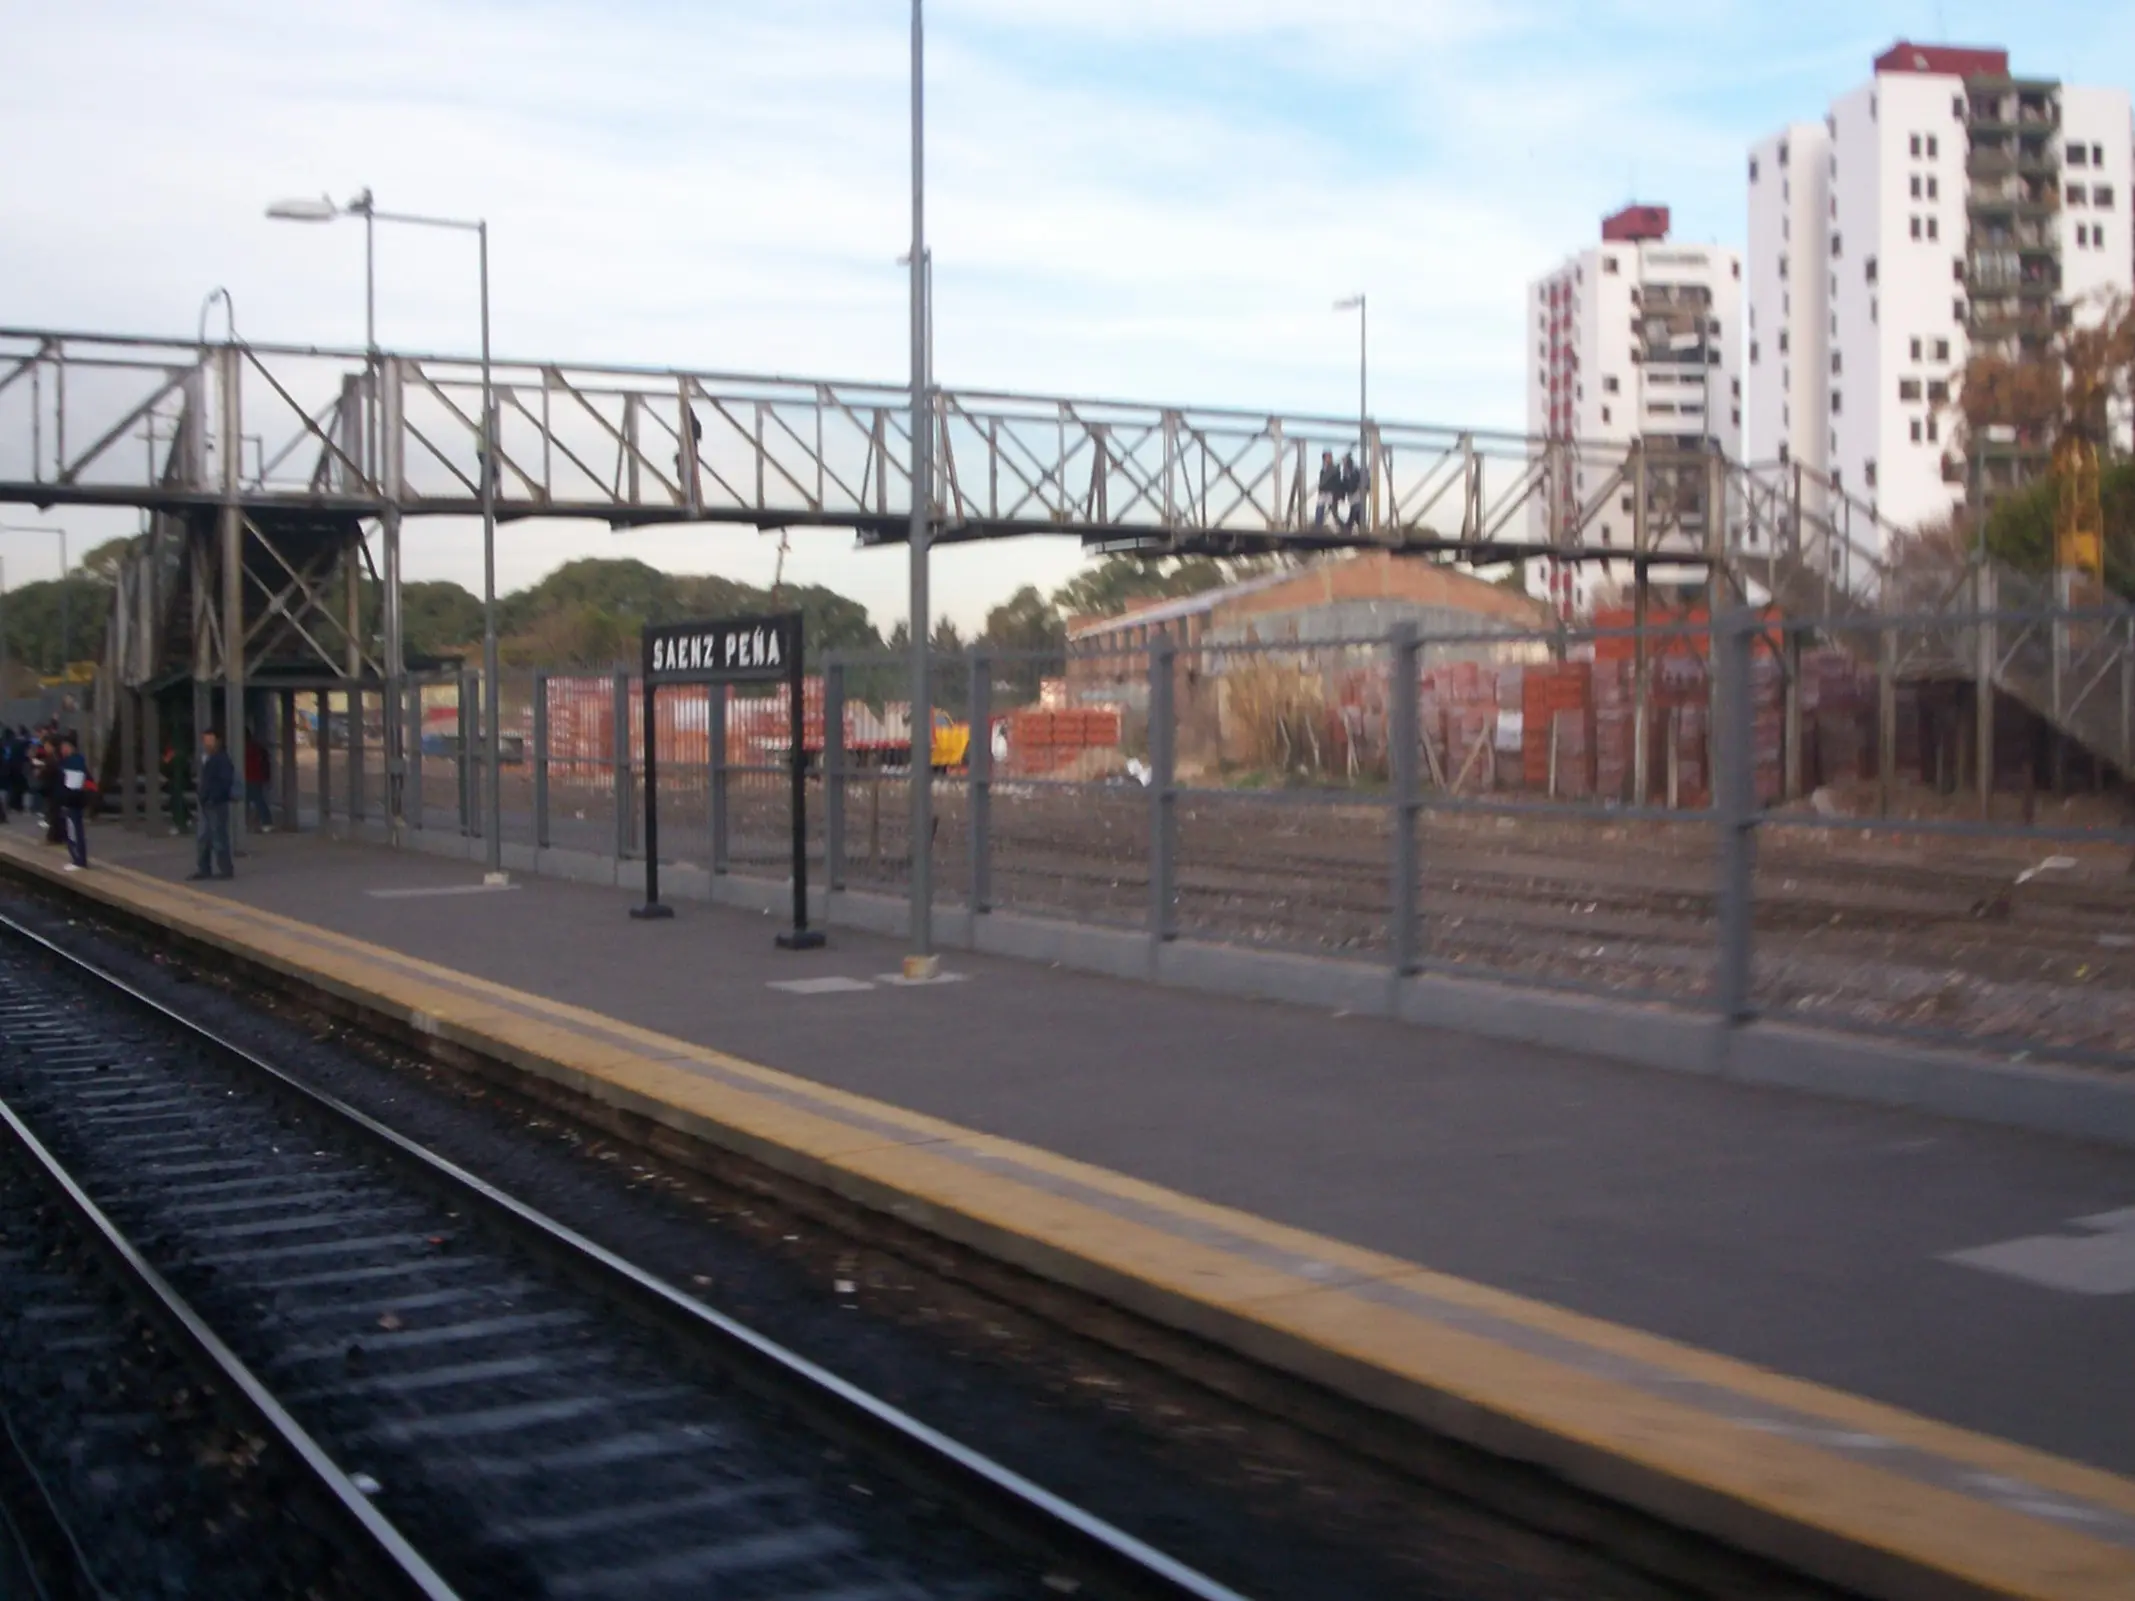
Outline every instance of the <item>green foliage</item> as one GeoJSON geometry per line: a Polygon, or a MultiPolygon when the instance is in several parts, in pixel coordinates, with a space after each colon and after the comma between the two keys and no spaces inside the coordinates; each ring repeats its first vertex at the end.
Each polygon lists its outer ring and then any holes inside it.
{"type": "MultiPolygon", "coordinates": [[[[2020,571],[2043,573],[2052,568],[2057,487],[2050,476],[1996,503],[1986,519],[1985,540],[1989,554],[2020,571]]],[[[2104,466],[2099,477],[2105,539],[2105,575],[2108,588],[2120,598],[2135,600],[2135,462],[2121,461],[2104,466]]]]}
{"type": "Polygon", "coordinates": [[[47,579],[10,590],[0,602],[0,623],[4,623],[6,658],[25,664],[44,674],[56,674],[66,661],[100,661],[111,603],[109,586],[77,570],[63,582],[47,579]],[[63,611],[65,628],[65,648],[62,654],[63,611]]]}
{"type": "Polygon", "coordinates": [[[478,646],[484,629],[480,598],[453,581],[435,580],[407,582],[402,585],[403,648],[410,661],[460,654],[478,646]]]}
{"type": "Polygon", "coordinates": [[[1116,554],[1068,581],[1053,595],[1052,604],[1064,617],[1107,616],[1123,613],[1135,602],[1176,598],[1217,588],[1269,565],[1260,561],[1224,562],[1215,558],[1197,556],[1153,560],[1116,554]]]}

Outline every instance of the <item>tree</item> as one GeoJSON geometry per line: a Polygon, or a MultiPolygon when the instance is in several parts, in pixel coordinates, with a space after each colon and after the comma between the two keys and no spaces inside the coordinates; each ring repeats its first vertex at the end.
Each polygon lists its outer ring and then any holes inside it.
{"type": "Polygon", "coordinates": [[[402,590],[403,651],[410,662],[466,652],[480,644],[483,633],[483,610],[480,598],[460,585],[447,579],[403,583],[402,590]]]}
{"type": "Polygon", "coordinates": [[[78,567],[82,575],[109,586],[116,583],[120,566],[138,542],[138,536],[119,536],[104,541],[91,548],[80,560],[78,567]]]}
{"type": "Polygon", "coordinates": [[[994,669],[994,682],[1005,687],[1017,703],[1037,700],[1044,677],[1062,670],[1066,632],[1064,620],[1056,607],[1033,586],[1025,585],[989,612],[977,643],[984,648],[1005,654],[994,669]]]}
{"type": "Polygon", "coordinates": [[[1227,563],[1211,557],[1145,558],[1114,554],[1063,584],[1053,597],[1053,604],[1066,618],[1119,615],[1136,602],[1168,599],[1203,592],[1233,582],[1234,574],[1266,565],[1258,560],[1227,563]]]}

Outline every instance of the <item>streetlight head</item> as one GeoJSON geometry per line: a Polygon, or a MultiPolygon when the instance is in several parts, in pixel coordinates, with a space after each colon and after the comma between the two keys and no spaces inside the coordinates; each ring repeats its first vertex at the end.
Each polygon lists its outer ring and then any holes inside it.
{"type": "Polygon", "coordinates": [[[1361,293],[1336,301],[1333,310],[1344,311],[1352,309],[1359,309],[1365,304],[1365,296],[1361,293]]]}
{"type": "Polygon", "coordinates": [[[270,204],[265,212],[269,219],[308,222],[330,222],[340,215],[340,209],[328,198],[322,197],[317,199],[287,199],[270,204]]]}
{"type": "Polygon", "coordinates": [[[372,212],[374,204],[372,191],[366,187],[353,196],[344,209],[350,214],[367,216],[372,212]]]}

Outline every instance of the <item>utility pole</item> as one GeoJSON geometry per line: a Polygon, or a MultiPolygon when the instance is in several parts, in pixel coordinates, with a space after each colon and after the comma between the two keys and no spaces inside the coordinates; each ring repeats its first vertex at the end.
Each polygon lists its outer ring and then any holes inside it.
{"type": "Polygon", "coordinates": [[[908,976],[931,977],[936,969],[931,922],[932,773],[931,768],[932,722],[929,664],[929,550],[931,534],[931,405],[927,329],[927,256],[924,199],[924,47],[922,0],[911,0],[911,177],[912,233],[910,253],[911,427],[911,505],[908,535],[910,686],[910,952],[907,960],[908,976]]]}

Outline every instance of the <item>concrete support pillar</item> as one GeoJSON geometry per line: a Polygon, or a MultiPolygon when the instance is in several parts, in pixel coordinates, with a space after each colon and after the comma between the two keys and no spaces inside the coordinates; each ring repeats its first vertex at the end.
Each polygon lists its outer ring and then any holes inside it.
{"type": "Polygon", "coordinates": [[[1785,634],[1783,790],[1784,799],[1791,802],[1801,798],[1804,786],[1804,712],[1802,635],[1791,627],[1785,634]]]}
{"type": "Polygon", "coordinates": [[[317,722],[315,740],[318,827],[322,835],[329,831],[332,809],[330,707],[328,693],[322,690],[315,695],[317,722]]]}
{"type": "Polygon", "coordinates": [[[1879,634],[1878,694],[1879,698],[1878,736],[1879,814],[1888,817],[1893,807],[1897,760],[1897,640],[1895,630],[1886,624],[1879,634]]]}

